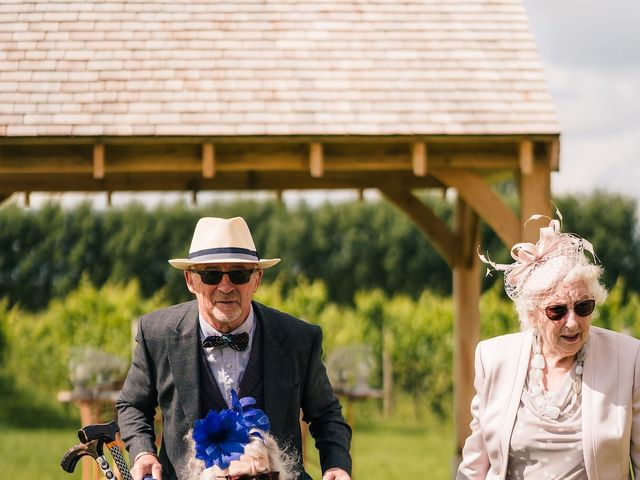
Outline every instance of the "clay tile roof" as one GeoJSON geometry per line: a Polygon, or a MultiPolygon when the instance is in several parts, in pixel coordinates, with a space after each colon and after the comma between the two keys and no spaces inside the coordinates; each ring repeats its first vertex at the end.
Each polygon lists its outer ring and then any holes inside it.
{"type": "Polygon", "coordinates": [[[225,1],[38,0],[34,1],[4,0],[0,3],[0,136],[273,135],[558,134],[559,127],[521,0],[247,0],[225,1]]]}

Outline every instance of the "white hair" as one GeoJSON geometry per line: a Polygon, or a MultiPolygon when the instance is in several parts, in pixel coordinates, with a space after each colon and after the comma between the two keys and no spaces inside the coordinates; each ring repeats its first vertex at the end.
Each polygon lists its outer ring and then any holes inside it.
{"type": "Polygon", "coordinates": [[[527,283],[535,284],[535,288],[529,288],[529,294],[519,296],[514,299],[515,305],[519,318],[521,330],[527,330],[533,327],[530,320],[531,315],[535,309],[540,307],[539,302],[543,299],[550,297],[562,286],[578,281],[584,282],[588,293],[595,300],[597,305],[601,305],[607,297],[607,291],[600,281],[603,270],[600,266],[581,261],[568,267],[566,262],[561,269],[555,268],[551,274],[543,267],[538,270],[535,277],[528,278],[527,283]]]}
{"type": "MultiPolygon", "coordinates": [[[[298,469],[295,455],[290,454],[286,449],[281,449],[272,435],[266,432],[259,430],[254,430],[259,432],[260,436],[250,435],[250,441],[244,448],[244,454],[257,459],[263,456],[266,450],[270,470],[279,472],[279,480],[295,480],[297,477],[298,469]]],[[[195,457],[195,445],[192,437],[192,433],[190,430],[185,437],[189,446],[188,451],[189,458],[184,474],[181,478],[188,480],[215,480],[220,471],[216,467],[206,468],[203,461],[195,457]]]]}

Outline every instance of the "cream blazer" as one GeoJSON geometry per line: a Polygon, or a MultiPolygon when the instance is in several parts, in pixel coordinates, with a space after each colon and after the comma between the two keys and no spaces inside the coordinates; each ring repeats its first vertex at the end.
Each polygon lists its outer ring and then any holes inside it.
{"type": "MultiPolygon", "coordinates": [[[[630,463],[636,479],[640,479],[640,340],[602,328],[590,327],[589,348],[584,365],[582,393],[582,434],[584,459],[589,480],[605,480],[628,479],[630,475],[630,463]]],[[[456,479],[505,479],[510,441],[527,373],[533,335],[531,330],[502,336],[480,342],[476,348],[474,385],[476,393],[471,403],[472,420],[470,425],[472,432],[465,443],[456,479]]]]}

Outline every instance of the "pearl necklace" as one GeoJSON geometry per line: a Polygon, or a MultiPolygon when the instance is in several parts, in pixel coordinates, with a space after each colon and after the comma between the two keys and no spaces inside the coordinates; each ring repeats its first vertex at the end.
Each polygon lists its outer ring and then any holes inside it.
{"type": "Polygon", "coordinates": [[[532,396],[535,404],[544,416],[555,420],[561,416],[566,414],[572,410],[581,392],[584,360],[586,355],[586,349],[584,345],[576,355],[576,359],[575,378],[572,387],[572,391],[570,395],[570,400],[567,406],[561,410],[559,405],[554,402],[551,393],[544,390],[543,379],[543,370],[545,366],[545,361],[541,351],[541,347],[538,336],[536,333],[533,346],[534,354],[530,362],[530,366],[528,378],[529,392],[532,396]]]}

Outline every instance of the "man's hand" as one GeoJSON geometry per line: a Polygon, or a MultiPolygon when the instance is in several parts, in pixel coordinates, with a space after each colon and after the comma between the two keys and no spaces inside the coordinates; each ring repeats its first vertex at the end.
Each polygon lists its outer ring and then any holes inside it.
{"type": "Polygon", "coordinates": [[[325,471],[323,475],[322,480],[352,480],[349,474],[343,470],[339,468],[331,468],[325,471]]]}
{"type": "Polygon", "coordinates": [[[149,452],[145,454],[139,454],[130,472],[133,480],[143,480],[144,475],[151,475],[154,480],[162,480],[162,467],[154,453],[149,452]]]}

